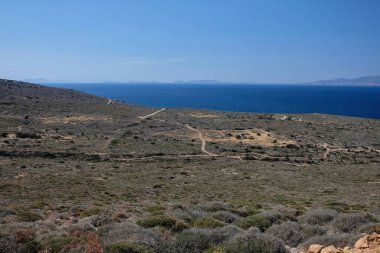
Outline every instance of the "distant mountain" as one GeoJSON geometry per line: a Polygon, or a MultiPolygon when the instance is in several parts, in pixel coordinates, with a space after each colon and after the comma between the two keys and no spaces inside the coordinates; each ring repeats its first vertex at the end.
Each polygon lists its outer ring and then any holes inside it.
{"type": "Polygon", "coordinates": [[[176,80],[178,81],[174,81],[174,83],[178,83],[193,84],[216,84],[225,83],[227,82],[223,82],[216,80],[176,80]]]}
{"type": "Polygon", "coordinates": [[[306,84],[319,85],[354,85],[373,86],[380,86],[380,75],[376,76],[370,76],[355,78],[351,79],[345,78],[341,78],[329,80],[318,80],[320,81],[306,83],[306,84]]]}

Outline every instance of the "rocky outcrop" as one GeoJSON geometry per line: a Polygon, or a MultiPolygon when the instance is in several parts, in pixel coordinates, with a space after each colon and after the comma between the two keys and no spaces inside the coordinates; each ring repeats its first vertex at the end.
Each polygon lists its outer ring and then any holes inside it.
{"type": "Polygon", "coordinates": [[[354,248],[346,247],[342,249],[343,248],[336,248],[334,245],[326,246],[315,244],[311,245],[308,250],[307,253],[379,253],[380,251],[380,234],[374,233],[372,235],[366,234],[362,237],[355,243],[354,248]]]}

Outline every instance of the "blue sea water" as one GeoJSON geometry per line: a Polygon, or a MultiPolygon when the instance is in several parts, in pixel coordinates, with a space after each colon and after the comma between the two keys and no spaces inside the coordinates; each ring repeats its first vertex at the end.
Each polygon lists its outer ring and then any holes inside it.
{"type": "Polygon", "coordinates": [[[55,84],[51,86],[69,88],[104,97],[121,100],[128,103],[160,108],[192,108],[242,112],[277,113],[320,113],[380,119],[380,87],[331,86],[289,85],[258,85],[236,84],[55,84]]]}

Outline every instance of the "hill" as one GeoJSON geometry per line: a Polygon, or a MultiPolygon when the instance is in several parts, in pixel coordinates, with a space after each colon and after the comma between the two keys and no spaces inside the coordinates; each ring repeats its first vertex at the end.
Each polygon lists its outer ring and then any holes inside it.
{"type": "Polygon", "coordinates": [[[104,252],[122,252],[127,249],[133,252],[228,252],[267,252],[285,252],[308,247],[315,243],[338,246],[354,243],[362,234],[378,231],[379,200],[380,190],[377,186],[379,179],[380,149],[380,121],[376,120],[315,114],[309,115],[279,115],[162,108],[148,108],[131,105],[70,90],[54,88],[8,80],[0,81],[0,252],[104,252]]]}
{"type": "Polygon", "coordinates": [[[380,86],[380,76],[365,76],[367,77],[362,77],[350,79],[346,78],[341,78],[329,80],[320,80],[315,82],[307,83],[308,84],[327,85],[354,85],[373,86],[380,86]]]}

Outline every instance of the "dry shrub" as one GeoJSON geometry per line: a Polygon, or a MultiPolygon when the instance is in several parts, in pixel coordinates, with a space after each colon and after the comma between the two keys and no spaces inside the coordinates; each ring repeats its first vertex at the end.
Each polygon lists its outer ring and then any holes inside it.
{"type": "Polygon", "coordinates": [[[298,221],[302,223],[323,225],[333,220],[338,214],[338,212],[334,210],[330,209],[326,209],[318,208],[319,209],[314,209],[309,211],[305,214],[301,216],[298,217],[298,221]]]}
{"type": "Polygon", "coordinates": [[[288,245],[292,247],[295,247],[303,241],[305,237],[305,235],[301,229],[300,225],[297,223],[288,221],[288,222],[283,223],[278,225],[273,225],[269,228],[267,229],[266,233],[281,239],[288,245]]]}
{"type": "Polygon", "coordinates": [[[349,233],[355,230],[369,221],[368,218],[359,214],[340,214],[332,221],[332,225],[336,231],[345,233],[349,233]]]}
{"type": "Polygon", "coordinates": [[[288,252],[285,247],[284,243],[279,239],[273,236],[267,234],[257,233],[248,233],[241,235],[239,235],[226,242],[224,252],[227,253],[240,253],[245,252],[250,253],[248,252],[257,253],[286,253],[288,252]]]}

